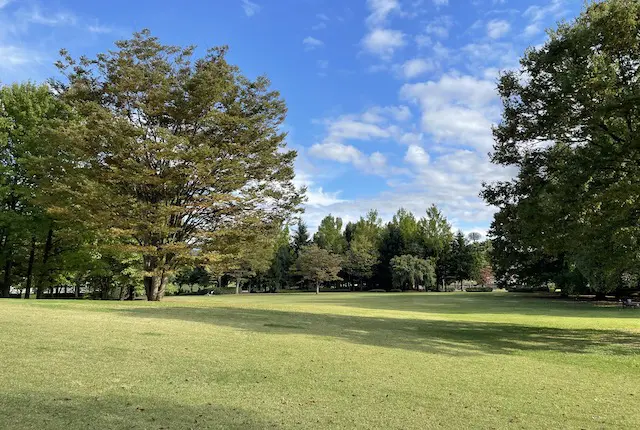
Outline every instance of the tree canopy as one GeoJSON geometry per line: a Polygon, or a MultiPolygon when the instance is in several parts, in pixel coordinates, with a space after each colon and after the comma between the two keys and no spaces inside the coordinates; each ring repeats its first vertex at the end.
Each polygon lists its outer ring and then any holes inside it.
{"type": "Polygon", "coordinates": [[[550,281],[562,284],[568,289],[588,288],[597,293],[609,292],[623,286],[625,278],[638,280],[640,257],[640,223],[640,143],[637,131],[640,124],[640,113],[638,109],[640,49],[637,38],[640,31],[640,3],[632,0],[612,0],[590,3],[574,22],[561,24],[549,34],[549,39],[543,46],[529,49],[521,59],[519,70],[501,75],[498,88],[504,107],[503,120],[494,130],[496,144],[492,159],[494,163],[517,168],[518,174],[513,180],[489,185],[484,190],[485,200],[499,208],[490,232],[493,239],[495,271],[500,283],[534,285],[550,281]]]}

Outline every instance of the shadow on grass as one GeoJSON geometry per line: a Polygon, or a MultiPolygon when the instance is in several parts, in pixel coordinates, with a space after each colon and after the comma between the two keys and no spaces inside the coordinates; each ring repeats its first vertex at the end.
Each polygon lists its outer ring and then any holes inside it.
{"type": "Polygon", "coordinates": [[[297,334],[333,338],[359,344],[450,355],[513,354],[522,351],[547,351],[567,353],[591,353],[596,352],[617,355],[631,355],[640,353],[640,334],[610,330],[576,330],[532,327],[523,325],[499,323],[385,318],[292,312],[272,310],[219,307],[199,308],[198,307],[170,307],[118,308],[111,311],[141,318],[169,319],[211,324],[213,326],[225,326],[259,333],[280,334],[297,334]]]}
{"type": "Polygon", "coordinates": [[[560,316],[614,318],[640,318],[640,311],[633,309],[622,309],[618,303],[612,303],[610,307],[602,307],[596,306],[591,302],[578,301],[570,299],[556,299],[533,294],[503,293],[458,293],[452,294],[430,293],[386,294],[383,299],[378,295],[368,295],[364,293],[357,296],[327,296],[316,299],[317,303],[356,308],[382,310],[405,311],[425,313],[458,314],[475,314],[479,313],[496,314],[507,314],[537,316],[560,316]]]}
{"type": "Polygon", "coordinates": [[[215,404],[215,400],[201,405],[188,405],[169,403],[163,400],[161,395],[154,398],[137,396],[111,395],[86,397],[73,393],[59,393],[25,392],[12,394],[2,394],[0,402],[2,409],[0,416],[0,428],[16,430],[25,429],[193,429],[261,429],[278,428],[280,424],[261,420],[254,412],[235,408],[222,407],[215,404]]]}

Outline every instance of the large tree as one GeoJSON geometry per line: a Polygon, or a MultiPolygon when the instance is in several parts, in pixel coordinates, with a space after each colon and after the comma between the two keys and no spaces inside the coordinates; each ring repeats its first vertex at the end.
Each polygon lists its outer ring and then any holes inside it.
{"type": "Polygon", "coordinates": [[[624,277],[638,272],[640,260],[640,137],[637,132],[640,126],[640,83],[638,79],[640,59],[640,3],[633,0],[611,0],[590,3],[574,22],[561,24],[557,29],[549,32],[549,40],[542,46],[529,49],[522,58],[520,70],[505,73],[500,79],[499,90],[504,106],[503,120],[494,131],[496,142],[493,162],[516,167],[519,175],[512,181],[486,187],[484,194],[486,200],[500,208],[490,232],[494,239],[494,263],[499,282],[506,283],[522,277],[522,273],[540,268],[536,282],[576,278],[571,274],[577,272],[587,279],[591,290],[601,294],[616,289],[624,277]]]}
{"type": "Polygon", "coordinates": [[[247,218],[264,225],[278,224],[294,210],[300,201],[299,193],[292,184],[295,153],[285,148],[285,134],[279,129],[286,115],[286,107],[278,92],[270,90],[269,79],[262,77],[252,80],[243,76],[237,68],[226,61],[226,47],[209,49],[202,58],[193,59],[194,47],[164,46],[145,29],[131,39],[117,42],[116,49],[99,55],[92,59],[83,57],[76,61],[65,52],[58,66],[67,80],[54,83],[65,102],[84,118],[82,125],[67,130],[66,135],[81,150],[87,173],[85,180],[90,187],[85,194],[85,203],[111,227],[113,232],[133,240],[133,247],[143,255],[146,293],[149,300],[159,300],[163,297],[170,273],[182,260],[191,259],[220,231],[237,229],[247,218]]]}

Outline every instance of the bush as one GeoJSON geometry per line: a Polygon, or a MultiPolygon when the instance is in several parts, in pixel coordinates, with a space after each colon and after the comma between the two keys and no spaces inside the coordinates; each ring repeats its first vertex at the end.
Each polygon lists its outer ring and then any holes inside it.
{"type": "Polygon", "coordinates": [[[469,286],[471,287],[467,287],[465,291],[468,292],[492,292],[493,290],[493,288],[488,286],[469,286]]]}
{"type": "Polygon", "coordinates": [[[386,293],[387,291],[383,289],[372,289],[370,290],[369,291],[369,292],[378,293],[386,293]]]}
{"type": "Polygon", "coordinates": [[[401,289],[392,289],[389,291],[395,293],[404,292],[401,289]]]}

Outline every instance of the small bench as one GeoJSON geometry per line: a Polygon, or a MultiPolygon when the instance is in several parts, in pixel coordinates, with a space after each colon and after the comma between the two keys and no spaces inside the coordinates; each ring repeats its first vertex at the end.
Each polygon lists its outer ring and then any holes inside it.
{"type": "Polygon", "coordinates": [[[633,302],[632,299],[628,298],[628,299],[621,300],[623,308],[640,308],[640,303],[633,302]]]}

